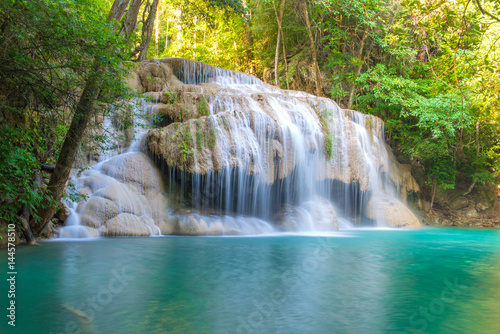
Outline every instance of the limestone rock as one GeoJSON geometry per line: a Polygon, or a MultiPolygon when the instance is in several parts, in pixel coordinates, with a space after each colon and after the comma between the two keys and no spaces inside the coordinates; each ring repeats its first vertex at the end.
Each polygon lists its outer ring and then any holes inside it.
{"type": "Polygon", "coordinates": [[[118,181],[133,187],[141,193],[144,194],[152,189],[155,191],[160,191],[162,183],[160,175],[147,156],[141,153],[128,153],[126,154],[122,154],[108,161],[101,166],[102,172],[112,177],[118,181]]]}
{"type": "Polygon", "coordinates": [[[299,206],[293,206],[289,204],[284,204],[279,214],[278,223],[281,229],[285,231],[333,231],[338,230],[337,214],[332,204],[327,200],[318,196],[316,196],[312,201],[308,201],[299,206]]]}
{"type": "Polygon", "coordinates": [[[83,209],[80,209],[84,212],[81,216],[81,224],[90,227],[97,228],[104,224],[105,222],[119,214],[119,208],[117,203],[110,200],[102,197],[97,196],[89,199],[84,205],[83,209]]]}
{"type": "Polygon", "coordinates": [[[376,220],[381,220],[386,226],[391,227],[422,228],[422,226],[417,217],[400,201],[383,194],[372,197],[369,201],[367,207],[367,212],[366,214],[369,219],[376,220]]]}
{"type": "Polygon", "coordinates": [[[285,231],[297,231],[308,218],[306,211],[300,208],[298,208],[289,204],[284,204],[279,214],[279,218],[278,223],[280,228],[285,231]]]}
{"type": "Polygon", "coordinates": [[[150,222],[135,215],[128,213],[122,213],[110,220],[103,226],[99,230],[103,236],[146,236],[154,234],[152,227],[150,222]]]}
{"type": "Polygon", "coordinates": [[[152,60],[150,61],[142,62],[138,75],[140,79],[143,88],[145,92],[158,92],[162,91],[166,88],[168,79],[171,75],[171,71],[169,67],[164,65],[160,62],[156,60],[152,60]]]}
{"type": "Polygon", "coordinates": [[[179,229],[179,217],[176,215],[170,215],[166,217],[157,225],[160,230],[162,235],[170,235],[176,233],[179,229]]]}
{"type": "Polygon", "coordinates": [[[163,185],[159,173],[147,157],[141,153],[127,153],[108,160],[97,169],[95,168],[85,172],[83,176],[83,189],[90,197],[87,201],[79,204],[76,211],[80,214],[82,225],[95,229],[107,236],[116,235],[142,235],[159,234],[159,228],[154,224],[162,221],[167,207],[168,202],[163,195],[163,185]]]}
{"type": "Polygon", "coordinates": [[[305,207],[311,216],[312,220],[313,220],[314,230],[319,231],[331,231],[338,230],[338,222],[337,215],[335,209],[331,203],[327,200],[321,197],[317,196],[311,201],[306,202],[301,206],[305,207]]]}
{"type": "Polygon", "coordinates": [[[207,235],[207,226],[204,220],[198,218],[193,215],[190,215],[186,217],[182,217],[179,222],[179,226],[176,232],[182,235],[207,235]]]}

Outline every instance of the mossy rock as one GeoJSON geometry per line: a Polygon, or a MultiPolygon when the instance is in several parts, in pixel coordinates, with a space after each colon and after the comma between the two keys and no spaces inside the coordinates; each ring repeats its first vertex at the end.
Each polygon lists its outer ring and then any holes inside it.
{"type": "Polygon", "coordinates": [[[480,212],[488,211],[493,209],[496,203],[496,197],[493,193],[482,190],[481,190],[478,195],[476,199],[476,206],[475,206],[477,211],[480,212]]]}
{"type": "Polygon", "coordinates": [[[460,210],[465,208],[469,206],[470,203],[468,198],[464,196],[457,196],[459,197],[452,198],[449,203],[449,207],[454,210],[460,210]]]}

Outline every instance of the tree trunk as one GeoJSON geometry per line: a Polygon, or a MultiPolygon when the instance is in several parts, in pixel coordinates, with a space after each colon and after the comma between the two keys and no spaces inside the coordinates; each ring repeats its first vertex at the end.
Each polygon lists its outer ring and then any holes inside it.
{"type": "Polygon", "coordinates": [[[280,40],[281,32],[279,28],[280,24],[276,8],[273,1],[273,5],[276,18],[278,25],[278,29],[276,46],[275,57],[275,85],[278,87],[280,87],[279,80],[279,72],[278,68],[279,56],[279,52],[280,40]]]}
{"type": "MultiPolygon", "coordinates": [[[[93,71],[86,83],[84,90],[81,96],[74,115],[69,129],[62,146],[54,171],[51,176],[47,189],[55,201],[59,201],[63,193],[73,165],[76,159],[82,138],[87,127],[93,107],[94,102],[98,96],[100,83],[99,79],[101,67],[96,61],[93,71]]],[[[39,211],[39,215],[41,218],[41,223],[33,226],[33,231],[35,235],[39,234],[54,214],[55,209],[52,205],[39,211]]]]}
{"type": "MultiPolygon", "coordinates": [[[[23,229],[23,233],[27,244],[31,245],[35,245],[36,241],[32,232],[31,227],[29,223],[30,214],[30,210],[28,206],[23,205],[21,215],[17,217],[20,222],[23,229]]],[[[38,174],[37,170],[35,170],[34,175],[34,181],[32,189],[36,193],[37,193],[42,183],[41,178],[38,174]]]]}
{"type": "Polygon", "coordinates": [[[159,20],[158,15],[159,17],[159,11],[156,11],[155,29],[155,41],[156,57],[158,57],[159,53],[159,20]]]}
{"type": "Polygon", "coordinates": [[[107,19],[110,21],[113,19],[115,19],[118,21],[122,18],[128,5],[130,1],[131,0],[115,0],[113,4],[107,19]]]}
{"type": "Polygon", "coordinates": [[[143,24],[142,33],[142,38],[141,49],[138,57],[138,61],[142,61],[146,59],[149,45],[150,43],[154,25],[155,18],[159,0],[153,0],[153,2],[150,6],[148,16],[146,20],[143,24]]]}
{"type": "MultiPolygon", "coordinates": [[[[58,202],[61,198],[63,193],[73,165],[77,156],[81,141],[91,116],[94,103],[100,91],[100,79],[102,68],[101,64],[96,60],[93,66],[92,71],[87,81],[77,106],[68,131],[64,141],[55,167],[50,179],[47,189],[50,193],[54,201],[58,202]]],[[[55,206],[50,206],[46,208],[39,208],[38,213],[41,218],[38,225],[33,221],[31,222],[32,230],[35,235],[39,234],[54,214],[55,210],[55,206]]],[[[114,19],[118,21],[122,18],[124,12],[123,7],[118,4],[121,0],[115,0],[107,20],[111,21],[114,19]]]]}
{"type": "MultiPolygon", "coordinates": [[[[250,73],[254,73],[253,54],[252,52],[253,48],[253,40],[251,22],[250,20],[245,20],[244,25],[245,50],[245,61],[246,65],[250,68],[250,73]]],[[[242,3],[243,7],[247,8],[247,0],[242,0],[242,3]]]]}
{"type": "Polygon", "coordinates": [[[433,181],[432,188],[432,194],[431,201],[429,207],[427,211],[429,213],[431,210],[433,206],[433,203],[435,198],[437,186],[438,185],[434,182],[433,181]]]}
{"type": "MultiPolygon", "coordinates": [[[[131,34],[135,33],[136,28],[137,24],[137,19],[141,5],[142,1],[140,0],[130,0],[131,2],[129,8],[126,13],[125,18],[123,25],[120,30],[120,34],[121,34],[127,37],[127,38],[131,36],[131,34]]],[[[116,2],[120,0],[115,0],[115,2],[116,2]]]]}
{"type": "Polygon", "coordinates": [[[478,120],[476,123],[476,141],[476,155],[479,156],[480,154],[480,143],[479,139],[480,139],[479,135],[480,129],[480,123],[478,120]]]}
{"type": "Polygon", "coordinates": [[[287,87],[287,89],[291,89],[289,88],[288,75],[288,71],[287,58],[285,46],[285,37],[281,26],[280,28],[281,34],[283,37],[282,46],[283,50],[283,54],[285,69],[285,80],[287,87]]]}
{"type": "Polygon", "coordinates": [[[316,94],[317,96],[321,96],[323,95],[322,90],[321,79],[319,67],[317,59],[317,53],[312,32],[307,6],[307,2],[303,1],[301,5],[302,5],[303,13],[305,17],[306,23],[307,28],[310,42],[310,46],[312,51],[313,59],[313,64],[315,72],[315,80],[316,94]]]}
{"type": "MultiPolygon", "coordinates": [[[[355,72],[357,76],[359,76],[361,72],[362,66],[362,59],[365,42],[368,36],[368,30],[365,30],[362,37],[361,42],[360,40],[360,45],[357,56],[358,62],[359,62],[355,69],[355,72]]],[[[354,81],[353,83],[352,81],[349,94],[348,107],[346,108],[350,109],[352,108],[354,95],[356,86],[354,81]]]]}
{"type": "MultiPolygon", "coordinates": [[[[280,40],[282,36],[283,38],[283,55],[285,63],[285,75],[287,80],[287,72],[286,55],[284,41],[284,36],[282,27],[282,23],[284,11],[285,4],[286,0],[282,0],[281,3],[279,17],[276,8],[273,2],[273,5],[278,26],[278,31],[276,47],[275,60],[275,82],[276,86],[280,87],[279,80],[279,73],[278,69],[279,57],[279,50],[280,40]]],[[[288,82],[286,79],[287,86],[288,88],[288,82]]]]}

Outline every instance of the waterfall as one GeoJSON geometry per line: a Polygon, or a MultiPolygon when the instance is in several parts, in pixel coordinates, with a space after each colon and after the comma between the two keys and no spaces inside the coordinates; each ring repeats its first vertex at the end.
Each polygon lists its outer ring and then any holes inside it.
{"type": "Polygon", "coordinates": [[[89,194],[89,200],[78,205],[76,211],[83,225],[95,229],[100,235],[199,234],[255,234],[279,231],[333,231],[354,226],[398,226],[417,227],[421,224],[399,198],[405,199],[409,189],[408,176],[401,177],[398,163],[384,143],[384,124],[379,118],[340,108],[334,101],[295,91],[286,91],[266,84],[253,76],[183,59],[161,59],[143,63],[139,72],[140,84],[152,102],[141,107],[158,121],[149,130],[140,132],[126,150],[101,157],[98,164],[83,173],[77,182],[79,190],[89,194]],[[153,160],[146,158],[146,152],[153,160]]]}

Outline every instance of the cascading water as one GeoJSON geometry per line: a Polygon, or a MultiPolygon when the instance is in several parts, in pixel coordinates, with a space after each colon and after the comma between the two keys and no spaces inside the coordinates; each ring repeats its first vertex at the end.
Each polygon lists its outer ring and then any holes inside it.
{"type": "Polygon", "coordinates": [[[102,151],[96,164],[91,168],[72,178],[72,182],[80,193],[87,196],[87,200],[80,203],[68,202],[71,214],[59,235],[60,238],[78,238],[93,237],[101,235],[162,235],[154,220],[163,213],[164,200],[161,195],[162,183],[157,171],[145,154],[141,152],[141,142],[151,125],[151,107],[143,100],[134,100],[111,116],[105,118],[103,122],[103,131],[114,132],[118,133],[122,125],[117,123],[116,119],[118,114],[128,110],[130,114],[124,117],[131,118],[132,126],[125,129],[125,133],[115,136],[111,136],[107,145],[110,149],[102,151]],[[109,224],[108,228],[103,227],[109,224]]]}
{"type": "Polygon", "coordinates": [[[182,59],[163,59],[143,63],[139,75],[142,87],[153,101],[148,110],[161,118],[161,128],[152,129],[144,136],[139,135],[126,152],[115,156],[109,155],[77,180],[79,190],[90,195],[89,200],[77,208],[82,224],[104,235],[188,234],[255,234],[276,231],[332,231],[353,225],[418,227],[418,220],[397,197],[407,190],[397,170],[398,164],[386,148],[383,136],[383,122],[378,118],[353,111],[340,109],[333,101],[301,92],[285,91],[266,84],[252,76],[182,59]],[[165,189],[157,171],[143,153],[145,146],[160,170],[166,183],[165,189]]]}

